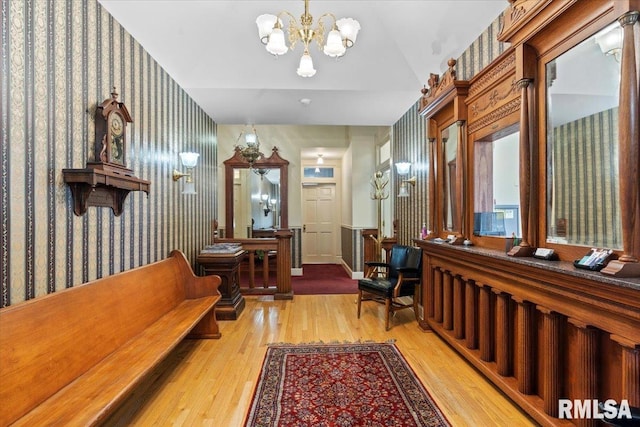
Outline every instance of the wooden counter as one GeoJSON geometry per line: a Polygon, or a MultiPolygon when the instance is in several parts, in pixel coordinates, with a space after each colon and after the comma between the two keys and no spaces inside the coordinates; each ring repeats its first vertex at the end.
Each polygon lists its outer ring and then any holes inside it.
{"type": "MultiPolygon", "coordinates": [[[[415,244],[423,249],[423,298],[424,316],[420,326],[433,329],[542,425],[570,425],[570,421],[557,419],[559,398],[613,400],[628,399],[631,406],[640,406],[640,279],[620,279],[576,268],[570,262],[546,261],[530,258],[513,258],[500,251],[415,240],[415,244]]],[[[574,420],[581,425],[595,425],[596,420],[574,420]]]]}

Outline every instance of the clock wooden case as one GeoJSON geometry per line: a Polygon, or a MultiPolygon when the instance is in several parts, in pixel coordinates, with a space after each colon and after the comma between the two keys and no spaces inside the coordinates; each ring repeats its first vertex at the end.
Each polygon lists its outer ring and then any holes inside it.
{"type": "Polygon", "coordinates": [[[110,97],[97,106],[95,114],[95,141],[94,145],[95,161],[89,163],[90,167],[107,168],[123,169],[129,171],[126,166],[127,139],[126,132],[127,123],[133,122],[129,112],[124,103],[118,101],[118,94],[115,87],[114,87],[110,97]]]}
{"type": "Polygon", "coordinates": [[[132,170],[127,168],[126,160],[127,146],[126,125],[134,121],[124,103],[118,101],[118,94],[114,86],[111,96],[97,106],[95,116],[94,160],[87,162],[86,169],[63,169],[64,181],[69,185],[72,195],[75,214],[79,216],[84,214],[89,206],[110,207],[117,217],[122,213],[125,200],[130,191],[143,191],[149,194],[150,182],[134,176],[132,170]]]}

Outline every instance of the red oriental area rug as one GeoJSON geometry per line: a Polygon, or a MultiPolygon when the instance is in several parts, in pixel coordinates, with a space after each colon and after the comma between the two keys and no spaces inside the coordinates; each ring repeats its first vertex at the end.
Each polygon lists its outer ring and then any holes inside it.
{"type": "Polygon", "coordinates": [[[344,427],[367,426],[427,426],[436,427],[449,425],[445,418],[394,344],[386,343],[357,343],[352,344],[275,345],[268,348],[245,426],[249,427],[296,426],[339,426],[344,427]]]}

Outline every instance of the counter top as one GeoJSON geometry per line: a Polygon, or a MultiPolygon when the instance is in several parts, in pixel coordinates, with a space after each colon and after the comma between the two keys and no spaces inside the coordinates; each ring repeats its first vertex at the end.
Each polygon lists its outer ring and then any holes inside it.
{"type": "Polygon", "coordinates": [[[550,261],[529,257],[512,257],[507,255],[502,251],[473,246],[454,245],[426,240],[414,239],[414,243],[424,248],[435,247],[445,248],[449,250],[480,256],[488,257],[506,262],[544,269],[549,271],[566,274],[575,277],[585,279],[640,291],[640,278],[619,278],[603,274],[599,272],[575,268],[572,262],[562,261],[550,261]]]}

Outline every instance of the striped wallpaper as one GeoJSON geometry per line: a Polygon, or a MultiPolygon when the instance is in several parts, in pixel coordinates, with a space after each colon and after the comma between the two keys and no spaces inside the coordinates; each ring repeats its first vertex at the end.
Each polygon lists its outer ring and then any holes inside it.
{"type": "Polygon", "coordinates": [[[182,249],[193,262],[199,249],[209,241],[210,222],[218,210],[214,192],[217,182],[216,125],[127,32],[94,0],[0,0],[2,4],[2,54],[0,60],[1,115],[0,184],[0,307],[12,304],[165,258],[172,249],[182,249]],[[149,197],[141,192],[130,192],[121,217],[115,217],[110,209],[92,207],[81,218],[73,215],[70,191],[62,179],[62,168],[82,168],[93,157],[94,113],[96,104],[108,98],[113,85],[134,119],[128,127],[128,165],[138,177],[152,181],[149,197]],[[181,196],[182,182],[174,183],[170,175],[174,167],[180,169],[178,154],[181,150],[201,153],[199,163],[194,172],[197,196],[181,196]]]}
{"type": "Polygon", "coordinates": [[[552,192],[555,196],[552,204],[550,224],[556,224],[557,219],[566,219],[566,239],[569,244],[616,248],[622,248],[620,210],[619,212],[618,147],[618,109],[615,108],[556,127],[553,131],[553,187],[552,192]]]}
{"type": "MultiPolygon", "coordinates": [[[[398,221],[398,244],[411,244],[413,238],[418,238],[423,222],[428,222],[428,190],[429,158],[426,122],[419,115],[419,100],[393,126],[392,147],[392,158],[396,161],[409,161],[413,163],[412,174],[416,174],[417,182],[415,188],[410,188],[410,198],[396,198],[394,216],[398,221]]],[[[509,45],[496,40],[503,22],[503,15],[500,15],[465,51],[457,60],[456,70],[458,80],[469,80],[507,49],[509,45]]],[[[419,98],[419,88],[416,88],[417,98],[419,98]]],[[[425,76],[425,83],[429,76],[425,76]]]]}

